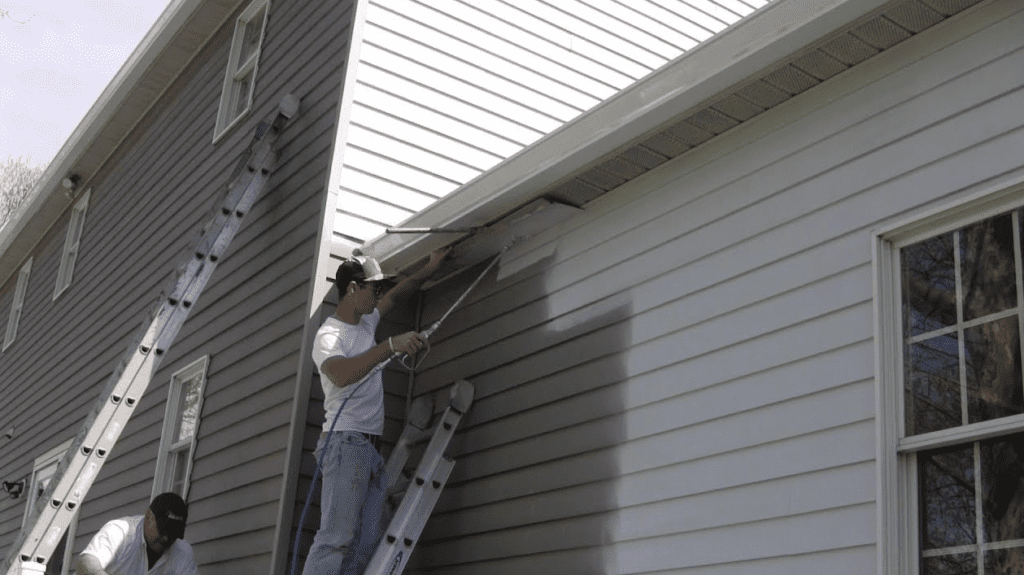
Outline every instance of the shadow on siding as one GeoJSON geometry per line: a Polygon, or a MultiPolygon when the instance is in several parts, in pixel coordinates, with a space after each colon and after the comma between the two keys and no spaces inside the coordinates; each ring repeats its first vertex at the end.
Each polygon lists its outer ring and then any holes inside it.
{"type": "MultiPolygon", "coordinates": [[[[514,322],[529,331],[529,336],[492,342],[451,364],[477,368],[460,373],[455,368],[438,366],[446,382],[465,378],[476,385],[476,400],[450,450],[458,463],[405,573],[497,574],[518,573],[590,574],[615,572],[615,567],[606,567],[605,548],[617,505],[614,482],[620,473],[616,448],[626,440],[622,391],[614,385],[626,377],[622,354],[628,348],[631,305],[625,304],[577,321],[563,318],[551,322],[546,306],[528,305],[508,313],[520,314],[514,322]]],[[[544,294],[547,272],[536,274],[508,289],[544,294]]],[[[488,297],[501,298],[510,296],[499,291],[488,297]]],[[[429,376],[423,379],[424,387],[430,389],[429,376]]]]}

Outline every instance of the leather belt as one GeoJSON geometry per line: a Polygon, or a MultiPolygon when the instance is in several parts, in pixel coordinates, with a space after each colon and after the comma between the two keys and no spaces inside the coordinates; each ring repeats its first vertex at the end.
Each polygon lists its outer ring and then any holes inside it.
{"type": "Polygon", "coordinates": [[[370,441],[376,451],[380,454],[381,448],[381,436],[367,433],[363,432],[358,432],[370,441]]]}
{"type": "MultiPolygon", "coordinates": [[[[381,451],[382,443],[381,436],[367,433],[363,432],[353,432],[359,434],[366,438],[372,445],[379,454],[381,451]]],[[[327,432],[321,432],[321,439],[327,436],[327,432]]]]}

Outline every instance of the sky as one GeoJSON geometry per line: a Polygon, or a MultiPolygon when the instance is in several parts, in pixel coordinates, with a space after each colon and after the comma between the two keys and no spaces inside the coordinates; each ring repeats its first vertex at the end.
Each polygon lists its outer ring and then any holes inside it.
{"type": "Polygon", "coordinates": [[[0,159],[24,157],[33,165],[45,167],[56,154],[110,81],[168,4],[166,0],[0,0],[0,159]]]}

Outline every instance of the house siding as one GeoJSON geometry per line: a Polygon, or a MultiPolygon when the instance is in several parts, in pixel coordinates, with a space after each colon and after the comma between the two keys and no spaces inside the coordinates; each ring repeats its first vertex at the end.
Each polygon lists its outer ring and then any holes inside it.
{"type": "MultiPolygon", "coordinates": [[[[34,457],[75,434],[177,264],[186,257],[225,191],[228,180],[259,122],[272,116],[281,98],[290,92],[301,99],[301,111],[281,135],[279,164],[172,346],[83,505],[74,548],[80,551],[106,520],[142,511],[150,498],[170,375],[202,355],[211,356],[191,478],[188,538],[201,568],[226,573],[269,572],[279,508],[295,379],[320,218],[352,14],[351,3],[271,2],[251,112],[214,145],[211,140],[235,20],[231,16],[90,183],[92,194],[73,285],[55,301],[51,300],[67,224],[67,215],[37,247],[30,294],[16,344],[0,356],[0,386],[7,399],[0,408],[0,422],[17,427],[17,437],[0,448],[0,474],[5,478],[28,477],[34,457]]],[[[0,502],[0,547],[6,550],[18,535],[25,506],[25,498],[0,502]]],[[[0,300],[9,304],[14,281],[0,290],[0,300]]],[[[249,3],[241,2],[235,16],[249,3]]]]}
{"type": "MultiPolygon", "coordinates": [[[[411,572],[487,573],[869,573],[877,570],[876,448],[872,230],[1024,173],[1020,151],[1024,145],[1024,11],[1008,1],[978,6],[771,110],[764,115],[586,205],[583,214],[528,241],[538,262],[507,278],[489,277],[434,337],[432,351],[416,380],[416,394],[432,393],[463,377],[476,384],[477,399],[451,449],[458,462],[414,555],[411,572]],[[970,26],[960,41],[945,39],[970,26]]],[[[437,319],[473,277],[470,272],[428,294],[423,323],[437,319]]]]}

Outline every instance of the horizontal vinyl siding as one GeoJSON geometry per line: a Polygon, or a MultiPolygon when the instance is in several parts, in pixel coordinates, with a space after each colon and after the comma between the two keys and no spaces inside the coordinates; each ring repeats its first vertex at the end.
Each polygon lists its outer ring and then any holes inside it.
{"type": "MultiPolygon", "coordinates": [[[[274,539],[307,295],[340,89],[350,10],[332,3],[272,3],[256,83],[253,111],[215,145],[210,144],[234,23],[231,18],[90,185],[93,191],[73,285],[54,303],[51,298],[67,220],[41,246],[33,276],[34,300],[26,312],[17,352],[0,355],[3,392],[15,400],[0,407],[0,422],[14,421],[20,431],[16,440],[4,446],[0,467],[5,478],[30,472],[33,457],[75,434],[175,266],[187,255],[224,193],[228,179],[252,137],[256,123],[272,115],[281,97],[290,92],[301,98],[301,111],[279,140],[280,160],[268,184],[204,291],[84,503],[75,548],[79,551],[107,519],[142,512],[150,497],[170,374],[205,354],[211,356],[189,494],[191,508],[187,539],[193,544],[200,568],[225,573],[268,572],[274,539]]],[[[0,501],[0,546],[5,548],[17,535],[24,506],[20,500],[17,507],[0,501]]]]}
{"type": "MultiPolygon", "coordinates": [[[[413,559],[416,572],[473,573],[841,573],[874,573],[876,536],[873,306],[870,231],[883,223],[971,192],[993,179],[1024,171],[1019,151],[1024,144],[1024,40],[1019,35],[1024,19],[1019,12],[941,51],[928,54],[927,43],[959,25],[957,18],[882,56],[895,72],[852,89],[872,77],[871,62],[793,99],[722,141],[687,154],[587,205],[583,215],[528,242],[541,254],[554,244],[554,254],[499,282],[491,276],[435,336],[427,367],[417,377],[417,393],[427,393],[464,377],[476,384],[477,398],[453,447],[458,463],[413,559]]],[[[431,296],[423,321],[436,319],[471,280],[470,274],[431,296]]]]}

